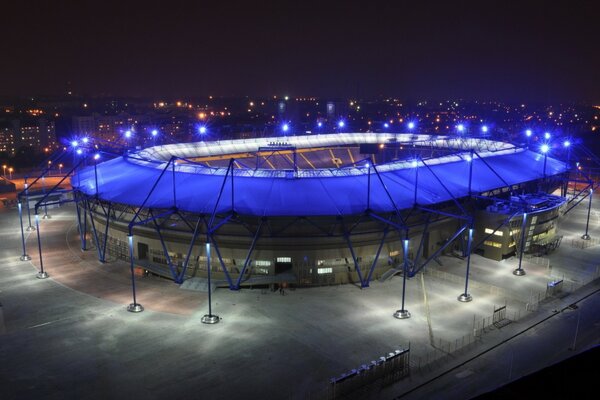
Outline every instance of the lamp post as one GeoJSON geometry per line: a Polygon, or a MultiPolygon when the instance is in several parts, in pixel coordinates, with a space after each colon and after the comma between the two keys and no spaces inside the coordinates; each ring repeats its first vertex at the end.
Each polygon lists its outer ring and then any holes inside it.
{"type": "Polygon", "coordinates": [[[40,263],[40,269],[36,275],[37,279],[45,279],[49,277],[49,275],[44,271],[43,262],[43,258],[41,244],[40,232],[39,225],[39,216],[36,208],[35,218],[37,237],[39,255],[40,263]]]}
{"type": "Polygon", "coordinates": [[[132,289],[132,296],[133,302],[128,305],[127,311],[134,313],[138,313],[144,310],[143,306],[137,302],[136,292],[135,285],[134,259],[133,240],[133,235],[131,232],[128,236],[129,253],[130,259],[130,266],[132,289]]]}
{"type": "Polygon", "coordinates": [[[470,266],[471,250],[472,241],[473,235],[473,228],[471,227],[468,232],[467,256],[467,266],[466,273],[465,288],[464,293],[458,296],[458,300],[462,302],[468,302],[472,301],[472,295],[468,291],[468,282],[470,266]]]}
{"type": "MultiPolygon", "coordinates": [[[[47,212],[47,205],[45,200],[44,205],[44,214],[42,217],[42,219],[50,219],[51,217],[47,212]]],[[[44,195],[46,193],[45,182],[45,176],[42,176],[42,187],[44,195]]]]}
{"type": "Polygon", "coordinates": [[[220,316],[212,314],[212,309],[211,294],[212,290],[211,285],[211,266],[210,255],[211,247],[209,238],[207,238],[206,247],[207,266],[208,288],[207,287],[208,293],[208,298],[209,312],[201,318],[201,322],[207,324],[217,324],[220,320],[220,316]]]}
{"type": "Polygon", "coordinates": [[[412,317],[409,311],[405,309],[405,300],[406,282],[408,270],[408,256],[409,240],[405,239],[403,242],[403,259],[404,257],[403,264],[403,283],[402,302],[401,309],[396,311],[393,316],[398,319],[406,319],[412,317]]]}
{"type": "Polygon", "coordinates": [[[13,174],[12,176],[12,174],[14,170],[11,166],[8,170],[9,170],[10,178],[11,181],[12,179],[13,174]]]}
{"type": "Polygon", "coordinates": [[[521,240],[519,246],[520,246],[519,257],[519,261],[518,268],[513,271],[513,274],[517,276],[522,276],[526,274],[525,270],[522,269],[522,259],[523,253],[525,249],[525,243],[526,235],[525,233],[527,221],[527,213],[525,212],[524,211],[523,216],[521,231],[521,240]]]}
{"type": "Polygon", "coordinates": [[[530,129],[527,129],[525,132],[525,134],[527,138],[527,148],[529,148],[530,143],[530,139],[533,133],[534,132],[530,129]]]}
{"type": "Polygon", "coordinates": [[[3,166],[3,177],[6,178],[6,173],[7,165],[3,165],[2,168],[3,166]]]}
{"type": "Polygon", "coordinates": [[[28,222],[29,226],[25,229],[28,231],[34,231],[36,228],[32,226],[31,221],[30,205],[29,198],[29,192],[28,188],[27,177],[25,177],[24,182],[25,195],[27,206],[28,222]]]}
{"type": "Polygon", "coordinates": [[[592,202],[593,189],[591,188],[590,187],[589,197],[588,210],[587,214],[586,227],[585,234],[580,237],[584,240],[590,240],[590,236],[588,232],[589,226],[590,215],[592,202]]]}

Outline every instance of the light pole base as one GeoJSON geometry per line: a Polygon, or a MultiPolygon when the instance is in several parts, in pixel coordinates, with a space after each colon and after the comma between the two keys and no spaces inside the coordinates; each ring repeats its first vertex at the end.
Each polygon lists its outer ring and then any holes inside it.
{"type": "Polygon", "coordinates": [[[42,219],[51,219],[51,216],[47,214],[44,214],[42,217],[42,219]]]}
{"type": "Polygon", "coordinates": [[[404,309],[400,310],[397,310],[393,315],[395,318],[400,319],[406,319],[411,317],[411,315],[409,311],[404,309]]]}
{"type": "Polygon", "coordinates": [[[220,321],[220,317],[216,315],[210,314],[206,314],[201,318],[201,322],[205,324],[215,324],[219,322],[220,321]]]}
{"type": "Polygon", "coordinates": [[[30,225],[26,228],[26,231],[35,231],[36,229],[34,226],[30,225]]]}
{"type": "Polygon", "coordinates": [[[142,305],[138,303],[132,303],[128,305],[127,310],[128,311],[134,313],[138,313],[144,311],[144,309],[142,305]]]}
{"type": "Polygon", "coordinates": [[[20,256],[20,260],[23,261],[27,261],[31,260],[31,257],[27,254],[22,254],[24,255],[20,256]]]}
{"type": "Polygon", "coordinates": [[[467,293],[464,293],[457,297],[458,301],[463,302],[469,302],[473,300],[473,298],[471,294],[467,293]]]}
{"type": "Polygon", "coordinates": [[[581,236],[581,239],[586,240],[590,240],[591,238],[589,234],[585,234],[581,236]]]}
{"type": "Polygon", "coordinates": [[[513,270],[513,274],[516,276],[522,276],[526,275],[526,274],[525,270],[524,270],[520,268],[513,270]]]}
{"type": "Polygon", "coordinates": [[[36,276],[39,279],[45,279],[49,277],[49,276],[46,271],[41,271],[37,273],[36,276]]]}

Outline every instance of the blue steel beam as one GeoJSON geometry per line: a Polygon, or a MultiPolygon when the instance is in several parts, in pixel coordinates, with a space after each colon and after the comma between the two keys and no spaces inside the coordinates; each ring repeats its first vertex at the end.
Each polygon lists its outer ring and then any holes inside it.
{"type": "MultiPolygon", "coordinates": [[[[37,211],[40,205],[44,203],[50,194],[54,193],[65,180],[70,175],[76,170],[83,161],[83,159],[82,159],[56,184],[35,204],[35,212],[37,215],[37,211]]],[[[21,193],[18,195],[21,196],[21,193]]]]}
{"type": "MultiPolygon", "coordinates": [[[[176,282],[178,277],[178,273],[175,268],[173,264],[167,248],[159,225],[156,218],[152,222],[154,223],[155,229],[159,237],[165,258],[167,262],[167,265],[171,273],[174,282],[176,282]]],[[[150,211],[150,212],[152,216],[152,211],[150,211]]]]}
{"type": "Polygon", "coordinates": [[[176,283],[182,283],[185,275],[185,273],[189,265],[189,261],[191,254],[193,246],[194,245],[198,235],[200,224],[200,222],[204,220],[203,219],[202,217],[199,217],[196,224],[190,243],[183,266],[182,270],[179,275],[177,279],[176,283]]]}
{"type": "Polygon", "coordinates": [[[382,248],[384,244],[389,230],[389,226],[386,226],[384,230],[382,239],[380,242],[379,246],[372,264],[366,279],[366,285],[368,286],[371,280],[374,269],[376,265],[382,248]]]}
{"type": "Polygon", "coordinates": [[[369,212],[368,215],[369,216],[388,225],[393,227],[394,228],[399,231],[402,231],[406,229],[406,227],[398,224],[385,218],[378,215],[373,212],[369,212]]]}
{"type": "Polygon", "coordinates": [[[413,266],[417,263],[421,256],[422,251],[424,246],[425,236],[428,232],[427,230],[430,222],[431,216],[431,214],[427,214],[427,218],[422,231],[421,238],[419,245],[414,261],[413,266]]]}
{"type": "Polygon", "coordinates": [[[229,175],[230,171],[233,177],[233,163],[234,159],[232,158],[229,163],[224,177],[221,186],[216,202],[208,224],[210,230],[212,227],[218,206],[223,193],[224,188],[227,180],[227,176],[229,175]]]}
{"type": "Polygon", "coordinates": [[[235,285],[234,290],[238,290],[240,289],[240,285],[250,260],[251,255],[254,249],[259,236],[260,236],[260,232],[264,219],[261,219],[261,221],[256,231],[252,241],[251,246],[249,250],[242,269],[237,280],[235,285]]]}
{"type": "Polygon", "coordinates": [[[590,195],[590,185],[589,185],[581,191],[575,196],[574,195],[573,199],[577,198],[585,189],[586,192],[582,197],[577,200],[575,204],[571,205],[563,214],[563,216],[565,215],[578,205],[585,199],[590,195]]]}
{"type": "Polygon", "coordinates": [[[88,211],[90,219],[94,241],[96,245],[98,256],[99,261],[103,262],[102,258],[101,249],[101,248],[98,237],[91,207],[89,207],[89,202],[88,204],[87,211],[88,211]]]}
{"type": "Polygon", "coordinates": [[[362,273],[355,254],[350,238],[350,234],[345,234],[344,236],[347,242],[354,264],[356,270],[361,284],[361,289],[367,287],[368,287],[368,283],[365,282],[363,278],[362,273]]]}
{"type": "Polygon", "coordinates": [[[454,195],[446,186],[442,181],[425,162],[422,158],[418,158],[434,177],[440,185],[451,197],[456,206],[464,213],[462,214],[469,215],[466,211],[458,201],[454,195]]]}
{"type": "MultiPolygon", "coordinates": [[[[29,184],[28,187],[32,187],[39,180],[43,178],[49,172],[52,167],[47,165],[46,166],[42,171],[40,175],[34,179],[34,181],[29,184]]],[[[20,197],[24,195],[26,190],[22,190],[24,191],[19,192],[17,196],[20,198],[20,197]]],[[[59,159],[67,153],[65,151],[59,158],[55,160],[55,162],[61,160],[59,159]]],[[[70,174],[70,173],[66,175],[67,176],[71,175],[70,174]]]]}
{"type": "Polygon", "coordinates": [[[129,224],[129,235],[132,235],[132,231],[133,225],[138,217],[140,212],[145,206],[150,197],[156,188],[159,182],[167,170],[170,164],[174,162],[175,157],[171,157],[171,158],[161,172],[158,177],[153,184],[148,194],[142,203],[138,208],[129,224]]]}
{"type": "Polygon", "coordinates": [[[403,218],[395,202],[389,192],[375,165],[373,165],[373,170],[375,171],[378,178],[386,194],[394,208],[396,214],[401,222],[401,223],[405,228],[406,230],[406,222],[403,218]]]}
{"type": "Polygon", "coordinates": [[[211,233],[210,237],[210,241],[214,246],[215,251],[219,260],[221,267],[226,277],[226,279],[229,285],[230,290],[234,290],[235,288],[231,277],[224,263],[218,246],[215,240],[213,235],[211,233]]]}
{"type": "Polygon", "coordinates": [[[102,252],[102,257],[101,262],[105,262],[106,256],[106,250],[108,239],[108,231],[110,218],[110,214],[112,206],[112,203],[109,203],[108,209],[106,213],[107,218],[106,221],[104,236],[104,240],[102,252]]]}
{"type": "Polygon", "coordinates": [[[466,229],[467,229],[468,222],[467,222],[460,228],[459,228],[451,238],[431,256],[427,259],[416,269],[412,272],[411,276],[413,276],[417,273],[423,268],[432,260],[438,257],[444,249],[448,246],[466,229]]]}
{"type": "Polygon", "coordinates": [[[506,187],[511,187],[511,185],[506,182],[502,176],[491,166],[490,166],[484,158],[480,156],[477,152],[473,151],[474,154],[493,172],[503,183],[506,187]]]}
{"type": "Polygon", "coordinates": [[[215,226],[209,230],[210,235],[211,234],[216,232],[220,227],[224,225],[232,219],[234,215],[234,213],[230,213],[215,226]]]}
{"type": "Polygon", "coordinates": [[[440,210],[436,210],[425,207],[420,206],[416,208],[424,211],[429,213],[433,213],[449,217],[458,219],[467,220],[471,219],[471,216],[467,215],[461,215],[445,212],[440,210]]]}
{"type": "Polygon", "coordinates": [[[492,232],[488,234],[482,239],[474,246],[472,247],[475,249],[479,248],[484,242],[494,235],[497,231],[508,223],[516,216],[520,214],[524,211],[523,209],[519,209],[505,219],[497,226],[495,228],[492,232]]]}

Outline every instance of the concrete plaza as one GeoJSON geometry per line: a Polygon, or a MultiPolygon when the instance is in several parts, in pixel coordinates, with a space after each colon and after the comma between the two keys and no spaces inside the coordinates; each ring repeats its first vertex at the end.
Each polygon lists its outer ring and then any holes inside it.
{"type": "MultiPolygon", "coordinates": [[[[27,253],[33,258],[31,262],[20,262],[21,240],[17,208],[0,208],[0,399],[38,398],[43,399],[176,398],[324,398],[327,394],[329,379],[396,349],[411,347],[411,375],[391,386],[374,388],[361,396],[372,398],[393,398],[404,394],[465,359],[493,346],[584,296],[597,290],[597,280],[583,287],[598,276],[600,245],[580,249],[587,208],[583,202],[561,222],[560,231],[564,237],[560,248],[545,258],[525,259],[526,276],[515,276],[516,258],[498,262],[472,256],[469,291],[475,300],[468,303],[457,302],[457,296],[464,292],[465,260],[441,256],[442,265],[430,263],[424,272],[407,281],[406,306],[413,316],[403,321],[391,316],[400,306],[402,282],[401,276],[360,289],[352,285],[293,289],[283,295],[268,290],[244,289],[236,292],[218,288],[213,294],[213,311],[223,319],[217,325],[205,325],[199,321],[208,310],[207,293],[180,289],[175,283],[158,277],[137,277],[138,300],[146,310],[136,315],[125,310],[132,298],[129,265],[115,259],[101,265],[94,249],[81,252],[72,204],[51,210],[52,219],[39,221],[45,268],[51,277],[42,281],[34,276],[40,265],[35,231],[27,233],[27,253]],[[473,337],[473,332],[491,317],[495,306],[506,305],[511,323],[501,328],[489,324],[473,337]],[[538,303],[550,280],[564,279],[563,294],[538,303]],[[477,339],[463,347],[465,340],[477,339]]],[[[537,357],[511,369],[511,373],[496,381],[487,375],[488,390],[566,357],[574,338],[570,335],[559,342],[564,349],[550,357],[537,357]]],[[[460,378],[466,389],[444,392],[433,383],[427,387],[427,397],[468,398],[486,390],[486,386],[476,384],[477,374],[472,372],[460,378]]],[[[598,342],[598,328],[593,334],[582,333],[578,352],[598,342]]],[[[590,225],[591,238],[600,238],[600,214],[593,210],[590,225]]],[[[600,319],[598,312],[589,312],[582,326],[594,330],[600,319]]],[[[418,389],[406,395],[421,398],[418,389]]]]}

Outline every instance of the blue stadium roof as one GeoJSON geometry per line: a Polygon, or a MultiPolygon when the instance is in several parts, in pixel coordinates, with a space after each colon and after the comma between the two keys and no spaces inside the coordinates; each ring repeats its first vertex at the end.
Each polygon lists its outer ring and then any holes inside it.
{"type": "MultiPolygon", "coordinates": [[[[511,152],[501,151],[489,153],[484,157],[475,157],[472,161],[456,156],[448,157],[443,162],[438,159],[426,160],[414,168],[406,162],[391,167],[387,165],[377,166],[381,182],[371,168],[371,192],[370,209],[376,212],[388,212],[413,207],[415,182],[418,182],[417,199],[418,205],[427,206],[468,195],[469,171],[472,162],[472,192],[482,192],[543,178],[545,170],[547,176],[557,175],[566,171],[566,164],[549,156],[544,163],[544,155],[527,150],[517,149],[511,152]]],[[[260,216],[312,216],[360,214],[366,210],[368,177],[367,167],[353,168],[342,174],[322,174],[311,172],[292,177],[288,174],[249,174],[241,170],[235,170],[234,181],[234,208],[238,214],[260,216]]],[[[213,211],[225,177],[224,170],[199,170],[177,164],[174,175],[170,170],[163,175],[144,207],[151,208],[169,208],[175,206],[182,210],[210,215],[213,211]],[[174,204],[173,178],[175,181],[176,204],[174,204]]],[[[143,162],[127,156],[97,164],[98,194],[101,199],[136,206],[141,206],[167,163],[163,162],[143,162]]],[[[72,186],[92,196],[96,193],[94,168],[89,167],[82,170],[71,179],[72,186]]],[[[229,175],[216,209],[218,213],[231,211],[231,175],[229,175]]]]}

